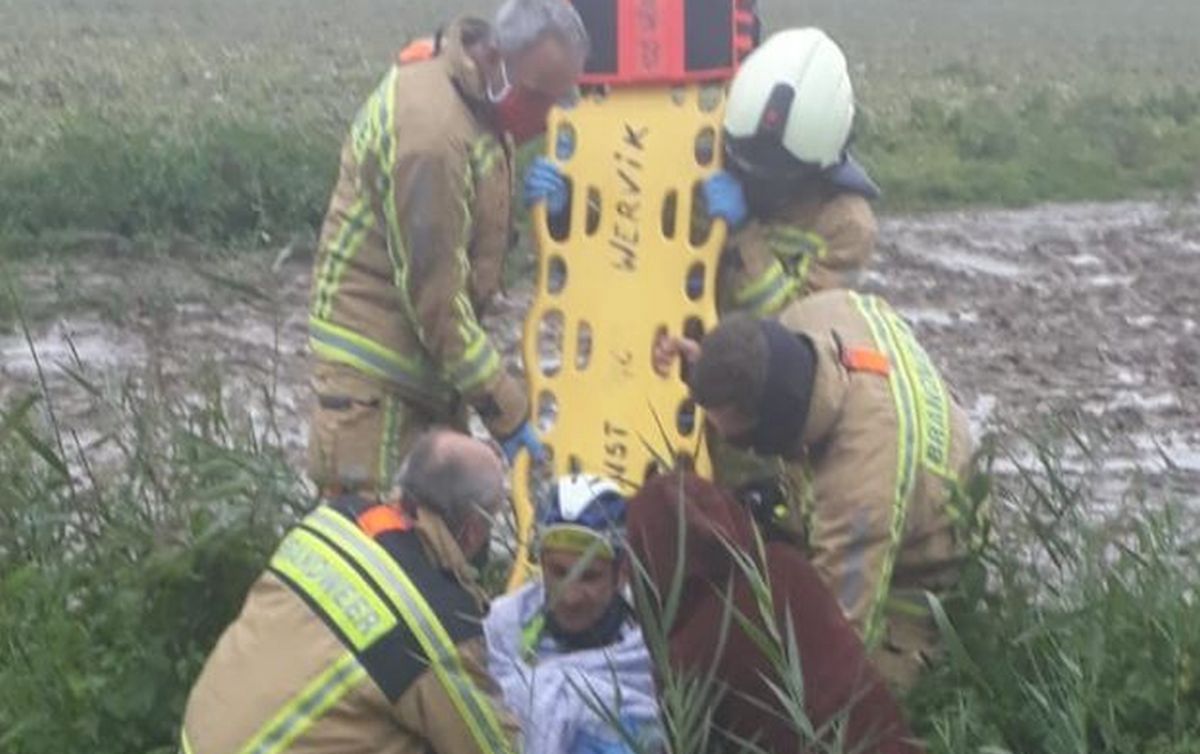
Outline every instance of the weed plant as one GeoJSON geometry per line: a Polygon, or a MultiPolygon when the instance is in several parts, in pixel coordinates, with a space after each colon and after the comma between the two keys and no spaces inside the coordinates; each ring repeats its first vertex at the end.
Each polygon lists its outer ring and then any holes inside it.
{"type": "MultiPolygon", "coordinates": [[[[143,379],[114,387],[92,384],[78,363],[71,368],[116,429],[98,437],[56,424],[46,394],[32,393],[6,406],[0,416],[0,750],[14,754],[49,754],[66,750],[121,753],[171,751],[187,692],[218,636],[231,620],[284,530],[314,503],[277,448],[275,432],[234,422],[219,383],[185,397],[174,396],[143,379]]],[[[1200,688],[1198,684],[1200,549],[1182,508],[1169,501],[1131,498],[1122,521],[1097,520],[1089,510],[1085,485],[1063,460],[1079,450],[1040,441],[988,452],[965,497],[974,505],[990,499],[997,512],[995,528],[980,530],[959,591],[934,607],[945,641],[943,654],[907,701],[913,726],[937,754],[1191,754],[1200,749],[1200,688]],[[990,473],[997,455],[1009,468],[1003,476],[990,473]]],[[[730,743],[711,723],[723,691],[717,678],[674,675],[665,664],[667,639],[679,597],[642,591],[643,629],[653,656],[658,658],[664,733],[672,752],[756,751],[750,742],[730,743]]],[[[787,627],[770,623],[768,579],[781,577],[756,571],[759,560],[747,554],[737,560],[761,598],[758,614],[769,619],[758,637],[773,666],[780,710],[816,752],[841,753],[836,736],[814,730],[804,718],[802,665],[787,627]]],[[[748,617],[728,614],[726,631],[748,617]]],[[[654,750],[633,740],[636,751],[654,750]]]]}
{"type": "Polygon", "coordinates": [[[1195,524],[1194,501],[1162,501],[1131,493],[1120,521],[1098,521],[1087,505],[1087,480],[1069,472],[1063,457],[1096,452],[1076,435],[1066,444],[1038,441],[1009,459],[1016,478],[994,487],[995,502],[1005,513],[1005,521],[978,555],[987,579],[969,578],[940,615],[947,653],[909,700],[915,723],[930,742],[930,751],[948,754],[963,752],[1030,754],[1183,754],[1200,750],[1200,690],[1195,671],[1200,652],[1200,602],[1196,590],[1200,580],[1200,545],[1195,524]]]}
{"type": "Polygon", "coordinates": [[[173,397],[148,382],[128,382],[113,390],[88,382],[81,369],[75,371],[115,430],[97,438],[55,423],[45,394],[29,394],[0,411],[0,751],[12,754],[81,750],[116,753],[174,751],[175,733],[189,687],[219,635],[233,619],[282,532],[311,501],[273,442],[271,433],[236,425],[219,385],[187,398],[173,397]]]}
{"type": "MultiPolygon", "coordinates": [[[[1186,509],[1170,502],[1130,499],[1131,513],[1118,523],[1099,521],[1089,512],[1086,481],[1067,471],[1063,458],[1094,452],[1077,433],[1067,441],[1023,434],[1002,444],[989,443],[959,502],[970,511],[972,552],[958,589],[943,602],[929,597],[945,643],[943,652],[907,700],[912,723],[932,754],[1183,754],[1200,750],[1200,692],[1195,663],[1200,649],[1200,610],[1195,589],[1200,582],[1200,542],[1186,520],[1186,509]],[[1013,470],[997,485],[991,470],[998,452],[1013,470]],[[989,505],[1005,512],[997,528],[983,514],[989,505]]],[[[679,583],[662,595],[646,585],[645,568],[635,562],[635,588],[643,628],[658,674],[665,732],[671,751],[762,751],[751,741],[730,741],[711,725],[712,711],[726,691],[712,674],[681,676],[669,666],[668,637],[678,606],[679,583]]],[[[746,617],[727,607],[722,625],[747,627],[758,617],[765,627],[751,632],[770,665],[778,715],[794,727],[798,747],[825,754],[843,753],[836,721],[824,730],[815,729],[804,713],[803,658],[798,656],[789,626],[778,624],[769,583],[783,575],[764,573],[756,553],[734,553],[739,568],[753,586],[758,615],[746,617]]],[[[658,750],[627,741],[638,753],[658,750]]],[[[679,542],[680,558],[686,557],[686,542],[679,542]]],[[[597,698],[587,701],[603,713],[597,698]]]]}

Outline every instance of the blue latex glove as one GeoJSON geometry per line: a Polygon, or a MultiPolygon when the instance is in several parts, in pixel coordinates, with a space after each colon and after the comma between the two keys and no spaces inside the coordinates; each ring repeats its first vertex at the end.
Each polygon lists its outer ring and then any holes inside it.
{"type": "Polygon", "coordinates": [[[548,212],[552,215],[559,215],[565,210],[568,202],[568,186],[565,178],[556,165],[540,155],[533,162],[527,171],[524,180],[524,200],[528,207],[542,201],[546,202],[548,212]]]}
{"type": "Polygon", "coordinates": [[[526,421],[513,435],[501,442],[502,449],[510,465],[522,448],[527,449],[535,462],[542,463],[546,460],[546,450],[531,423],[526,421]]]}
{"type": "Polygon", "coordinates": [[[702,189],[710,218],[724,220],[731,229],[741,226],[747,219],[749,212],[743,188],[736,178],[727,172],[720,171],[703,182],[702,189]]]}

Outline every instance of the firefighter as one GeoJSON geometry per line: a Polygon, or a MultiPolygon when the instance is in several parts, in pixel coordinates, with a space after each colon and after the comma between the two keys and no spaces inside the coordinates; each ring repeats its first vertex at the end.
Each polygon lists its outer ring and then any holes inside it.
{"type": "Polygon", "coordinates": [[[388,504],[348,495],[320,507],[284,538],[266,571],[252,587],[239,618],[224,632],[191,692],[184,718],[181,750],[186,754],[233,754],[237,752],[331,753],[346,752],[477,754],[512,751],[515,727],[500,709],[483,669],[482,596],[475,582],[477,566],[489,550],[491,519],[504,500],[504,471],[498,455],[486,445],[450,430],[433,430],[418,438],[399,475],[400,498],[388,504]]]}
{"type": "Polygon", "coordinates": [[[882,299],[839,289],[817,293],[792,302],[776,319],[760,320],[742,313],[729,316],[700,342],[664,337],[656,344],[656,368],[664,377],[680,355],[691,363],[689,386],[693,399],[704,409],[710,429],[730,445],[776,461],[789,488],[786,503],[771,512],[809,556],[869,648],[884,675],[898,688],[909,689],[939,642],[924,594],[945,595],[956,583],[970,532],[959,508],[959,480],[966,476],[972,450],[968,419],[905,322],[882,299]]]}
{"type": "Polygon", "coordinates": [[[722,313],[737,309],[762,317],[776,314],[795,298],[825,289],[852,286],[873,252],[877,229],[870,203],[880,191],[848,150],[855,111],[854,96],[844,54],[833,40],[816,28],[786,30],[772,36],[746,60],[732,82],[723,122],[727,171],[716,174],[702,185],[709,217],[723,219],[732,232],[718,271],[718,307],[722,313]]]}
{"type": "MultiPolygon", "coordinates": [[[[718,308],[721,313],[738,310],[765,317],[776,314],[797,297],[828,288],[850,287],[873,253],[878,226],[869,202],[880,195],[878,188],[848,150],[855,111],[854,96],[844,54],[833,40],[816,28],[778,32],[748,56],[731,82],[724,118],[725,170],[702,183],[703,208],[709,219],[724,219],[731,233],[720,262],[717,285],[718,308]]],[[[553,217],[568,208],[568,184],[553,162],[539,157],[526,176],[525,199],[529,205],[544,201],[553,217]]]]}
{"type": "Polygon", "coordinates": [[[500,288],[503,260],[512,241],[511,198],[514,147],[542,133],[550,106],[572,93],[588,50],[587,32],[572,6],[559,0],[505,0],[492,24],[470,17],[455,21],[435,37],[406,49],[358,113],[342,151],[340,173],[320,238],[310,305],[310,346],[315,356],[314,383],[317,400],[309,438],[310,474],[325,492],[359,490],[379,497],[416,434],[432,424],[465,427],[472,408],[510,457],[525,447],[537,457],[542,447],[530,423],[527,398],[479,322],[488,303],[500,288]]]}

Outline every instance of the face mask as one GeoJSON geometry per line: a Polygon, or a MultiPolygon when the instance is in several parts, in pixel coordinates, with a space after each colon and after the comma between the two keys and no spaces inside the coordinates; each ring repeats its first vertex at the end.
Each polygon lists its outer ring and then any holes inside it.
{"type": "Polygon", "coordinates": [[[513,88],[507,72],[507,64],[501,59],[500,68],[501,78],[503,82],[499,91],[493,91],[490,81],[487,86],[487,94],[489,99],[493,104],[497,104],[506,98],[511,94],[513,88]]]}
{"type": "Polygon", "coordinates": [[[488,96],[494,107],[498,124],[501,129],[509,133],[517,144],[523,144],[544,133],[547,127],[547,116],[553,104],[544,97],[529,92],[524,88],[513,86],[509,79],[506,65],[502,60],[500,70],[503,83],[499,91],[493,91],[489,84],[488,96]]]}

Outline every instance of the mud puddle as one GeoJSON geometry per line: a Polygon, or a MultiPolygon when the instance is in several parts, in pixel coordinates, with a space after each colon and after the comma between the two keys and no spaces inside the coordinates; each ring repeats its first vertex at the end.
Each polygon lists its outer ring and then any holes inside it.
{"type": "MultiPolygon", "coordinates": [[[[1041,206],[1030,210],[953,212],[883,220],[879,252],[863,286],[886,296],[912,323],[926,347],[943,368],[980,433],[998,428],[1035,427],[1054,416],[1072,412],[1102,441],[1104,458],[1068,458],[1068,467],[1092,479],[1102,509],[1118,508],[1132,485],[1197,501],[1200,495],[1200,206],[1121,203],[1041,206]]],[[[197,373],[213,378],[251,422],[275,422],[286,450],[299,463],[303,458],[308,410],[306,324],[309,266],[303,259],[276,266],[267,258],[195,266],[171,259],[153,262],[77,257],[52,269],[30,265],[19,273],[35,317],[35,347],[61,423],[88,435],[100,433],[94,396],[75,379],[81,373],[102,390],[115,390],[132,375],[180,390],[194,389],[197,373]],[[68,291],[54,282],[70,279],[68,291]]],[[[0,402],[38,385],[37,368],[22,334],[0,335],[0,402]]],[[[516,358],[520,320],[530,292],[516,289],[496,306],[487,323],[510,356],[516,358]]]]}

